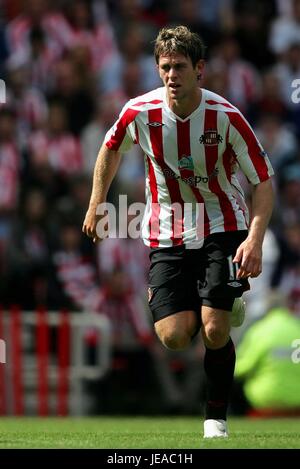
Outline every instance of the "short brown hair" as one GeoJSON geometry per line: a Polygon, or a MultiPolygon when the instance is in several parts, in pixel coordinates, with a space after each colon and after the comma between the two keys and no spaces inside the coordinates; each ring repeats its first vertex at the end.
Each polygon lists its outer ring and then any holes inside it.
{"type": "Polygon", "coordinates": [[[204,58],[205,47],[200,37],[197,33],[192,32],[185,26],[177,26],[173,28],[162,28],[159,33],[155,41],[154,53],[156,62],[158,64],[160,55],[171,55],[175,53],[180,53],[191,59],[194,68],[198,61],[204,58]]]}

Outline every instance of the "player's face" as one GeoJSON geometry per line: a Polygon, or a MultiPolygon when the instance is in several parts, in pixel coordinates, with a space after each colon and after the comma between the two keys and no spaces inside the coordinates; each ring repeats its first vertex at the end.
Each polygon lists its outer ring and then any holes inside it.
{"type": "Polygon", "coordinates": [[[160,56],[158,66],[159,74],[166,88],[169,97],[174,100],[180,100],[187,97],[195,92],[195,88],[199,87],[198,75],[203,71],[203,61],[199,61],[194,68],[190,58],[178,53],[179,54],[173,54],[169,56],[160,56]]]}

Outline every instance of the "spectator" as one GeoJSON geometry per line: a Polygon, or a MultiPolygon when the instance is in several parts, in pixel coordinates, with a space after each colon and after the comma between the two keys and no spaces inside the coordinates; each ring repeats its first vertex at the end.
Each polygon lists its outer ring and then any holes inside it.
{"type": "Polygon", "coordinates": [[[274,168],[278,169],[283,167],[297,151],[298,147],[298,143],[294,134],[290,129],[288,125],[284,124],[280,117],[275,114],[262,114],[258,121],[258,125],[256,129],[257,135],[270,159],[274,168]]]}
{"type": "Polygon", "coordinates": [[[236,379],[241,380],[245,396],[250,407],[255,413],[263,416],[282,415],[288,415],[293,416],[300,412],[300,366],[292,361],[293,342],[300,337],[300,320],[280,301],[278,305],[278,298],[277,303],[273,304],[266,316],[257,322],[248,329],[237,349],[237,360],[235,372],[236,379]]]}
{"type": "Polygon", "coordinates": [[[66,20],[63,16],[60,11],[50,9],[48,0],[27,0],[23,2],[23,12],[10,22],[7,24],[6,32],[8,39],[7,43],[8,43],[10,49],[10,53],[19,52],[24,48],[27,48],[31,29],[39,25],[45,33],[47,45],[55,55],[56,57],[60,57],[65,49],[70,45],[71,37],[71,33],[70,28],[66,20]]]}
{"type": "Polygon", "coordinates": [[[20,153],[15,142],[15,129],[16,121],[14,113],[7,108],[0,109],[0,274],[1,286],[0,292],[4,301],[5,295],[5,289],[4,284],[9,283],[7,263],[8,263],[7,248],[14,225],[14,220],[18,205],[19,189],[19,183],[21,166],[20,153]]]}
{"type": "Polygon", "coordinates": [[[100,297],[99,290],[99,278],[96,266],[90,252],[86,253],[82,248],[82,237],[77,223],[71,218],[65,216],[59,227],[58,246],[52,253],[52,257],[51,261],[52,269],[50,280],[49,301],[50,307],[56,308],[67,307],[73,310],[82,311],[98,311],[100,297]]]}
{"type": "MultiPolygon", "coordinates": [[[[279,254],[278,259],[273,274],[272,285],[280,290],[284,294],[291,298],[294,290],[298,288],[297,285],[299,281],[300,251],[300,221],[288,224],[287,224],[278,236],[279,254]]],[[[289,304],[290,308],[293,307],[289,304]]]]}
{"type": "Polygon", "coordinates": [[[259,81],[259,77],[255,68],[252,64],[242,59],[240,53],[240,47],[236,38],[230,34],[221,38],[219,45],[216,48],[214,57],[209,64],[213,69],[217,67],[222,68],[227,77],[227,91],[226,96],[232,101],[234,105],[238,106],[242,111],[247,113],[249,106],[258,98],[259,81]]]}
{"type": "Polygon", "coordinates": [[[18,201],[19,181],[19,174],[21,167],[20,154],[15,142],[15,127],[16,121],[15,114],[9,108],[3,108],[0,113],[0,216],[5,216],[11,214],[16,210],[18,201]]]}
{"type": "Polygon", "coordinates": [[[125,96],[121,93],[116,92],[102,95],[98,97],[95,115],[88,125],[83,128],[81,135],[81,145],[83,153],[83,160],[84,172],[88,175],[92,175],[94,165],[96,156],[99,150],[100,143],[104,137],[108,129],[110,128],[118,114],[120,106],[124,104],[126,100],[125,96]]]}
{"type": "MultiPolygon", "coordinates": [[[[137,84],[136,91],[141,94],[153,88],[159,87],[161,83],[155,71],[155,65],[153,57],[145,50],[146,44],[144,34],[144,30],[139,23],[133,23],[125,29],[124,34],[120,40],[119,44],[121,55],[113,57],[108,66],[102,73],[99,78],[99,83],[100,91],[107,93],[118,91],[123,91],[124,77],[124,69],[135,69],[134,80],[137,84]]],[[[129,95],[127,99],[133,97],[129,95]]]]}
{"type": "Polygon", "coordinates": [[[28,139],[32,131],[40,129],[45,123],[47,117],[48,111],[47,103],[44,94],[38,89],[30,85],[30,78],[26,64],[21,64],[8,60],[8,81],[6,102],[9,107],[14,110],[16,117],[16,125],[17,137],[19,144],[22,149],[26,148],[28,139]]]}
{"type": "Polygon", "coordinates": [[[298,41],[290,44],[278,65],[275,66],[274,70],[278,77],[280,84],[280,90],[285,103],[289,111],[289,119],[299,140],[300,138],[300,110],[299,105],[292,97],[294,90],[294,81],[299,79],[300,73],[300,41],[298,41]]]}
{"type": "Polygon", "coordinates": [[[285,52],[282,58],[275,67],[274,71],[278,78],[280,87],[279,88],[286,105],[289,108],[294,107],[294,104],[291,99],[292,87],[291,87],[293,80],[299,78],[300,70],[300,39],[299,41],[291,43],[288,48],[283,52],[285,52]]]}
{"type": "Polygon", "coordinates": [[[69,131],[78,137],[85,125],[91,120],[94,110],[94,105],[92,97],[92,92],[93,88],[90,82],[85,80],[85,75],[82,75],[81,70],[74,62],[74,58],[66,56],[67,57],[58,62],[55,69],[55,89],[51,96],[51,100],[60,100],[67,114],[67,118],[69,125],[69,131]]]}
{"type": "Polygon", "coordinates": [[[82,167],[82,158],[80,144],[76,138],[68,132],[68,123],[66,111],[61,102],[53,101],[50,105],[47,126],[45,130],[41,130],[33,133],[30,139],[29,146],[31,153],[31,158],[33,166],[37,166],[45,164],[51,168],[56,172],[67,176],[78,173],[82,167]]]}
{"type": "Polygon", "coordinates": [[[18,217],[11,235],[8,247],[8,269],[10,278],[10,282],[8,290],[8,300],[11,304],[16,303],[20,304],[25,310],[31,310],[42,304],[47,304],[49,264],[49,247],[51,246],[50,225],[47,215],[49,209],[46,198],[42,190],[32,188],[24,197],[24,203],[21,204],[18,217]]]}
{"type": "Polygon", "coordinates": [[[261,89],[252,105],[248,111],[248,117],[251,122],[257,123],[258,119],[263,115],[272,115],[276,120],[276,117],[285,121],[288,116],[288,107],[285,102],[282,95],[280,80],[274,70],[270,69],[262,73],[261,89]]]}
{"type": "Polygon", "coordinates": [[[294,164],[291,164],[282,170],[280,185],[280,196],[279,205],[280,209],[278,214],[280,218],[279,219],[283,224],[284,226],[288,226],[296,224],[300,219],[300,166],[299,162],[294,164]]]}
{"type": "Polygon", "coordinates": [[[67,16],[69,20],[72,30],[72,39],[70,48],[79,47],[77,46],[84,47],[87,51],[89,58],[89,66],[93,72],[100,73],[107,65],[118,53],[112,28],[109,22],[103,20],[96,23],[93,13],[92,2],[85,0],[76,0],[71,2],[70,2],[66,9],[67,16]]]}
{"type": "Polygon", "coordinates": [[[294,43],[300,41],[300,0],[292,0],[292,10],[290,15],[280,16],[274,20],[271,24],[270,36],[269,41],[271,50],[278,55],[284,54],[287,49],[294,43]]]}

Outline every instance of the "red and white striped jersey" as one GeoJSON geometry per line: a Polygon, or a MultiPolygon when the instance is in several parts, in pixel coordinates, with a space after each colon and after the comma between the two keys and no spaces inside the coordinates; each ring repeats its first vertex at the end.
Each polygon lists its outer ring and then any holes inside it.
{"type": "Polygon", "coordinates": [[[268,179],[274,173],[269,160],[250,126],[239,110],[222,97],[203,88],[201,102],[195,111],[185,119],[181,119],[169,108],[166,98],[166,89],[162,87],[129,101],[124,107],[116,123],[106,134],[105,143],[110,150],[125,152],[134,144],[140,144],[145,156],[146,180],[146,207],[143,221],[142,234],[145,244],[152,247],[168,247],[199,240],[199,229],[195,221],[197,204],[202,204],[201,209],[203,225],[200,230],[204,237],[217,232],[244,230],[248,228],[248,214],[243,192],[236,176],[239,167],[251,183],[255,185],[268,179]]]}

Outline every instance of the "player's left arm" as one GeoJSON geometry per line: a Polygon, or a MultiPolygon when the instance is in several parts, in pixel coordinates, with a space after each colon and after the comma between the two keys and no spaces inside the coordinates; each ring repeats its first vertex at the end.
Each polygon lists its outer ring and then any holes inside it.
{"type": "Polygon", "coordinates": [[[273,192],[271,178],[274,172],[268,157],[262,147],[250,125],[238,110],[231,112],[226,113],[229,121],[228,136],[229,142],[235,155],[241,169],[249,181],[253,186],[253,191],[251,205],[251,219],[248,237],[239,247],[233,261],[239,263],[239,269],[237,273],[237,278],[256,277],[261,273],[262,267],[262,246],[265,232],[271,216],[273,205],[273,192]]]}
{"type": "Polygon", "coordinates": [[[271,179],[270,178],[255,185],[253,189],[251,208],[251,219],[248,237],[246,239],[238,248],[233,262],[239,263],[239,269],[237,273],[237,278],[256,277],[262,272],[262,246],[265,233],[266,230],[271,217],[274,200],[273,188],[271,179]]]}

